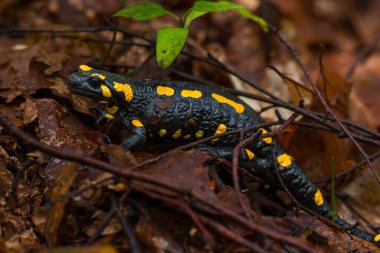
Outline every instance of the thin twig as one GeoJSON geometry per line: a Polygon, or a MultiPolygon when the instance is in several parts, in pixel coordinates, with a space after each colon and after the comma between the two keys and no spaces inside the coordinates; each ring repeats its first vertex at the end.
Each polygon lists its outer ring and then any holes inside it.
{"type": "Polygon", "coordinates": [[[125,217],[120,210],[116,201],[115,197],[111,197],[111,204],[113,209],[116,213],[119,219],[124,233],[127,237],[129,244],[130,251],[133,253],[141,253],[142,251],[139,243],[138,242],[136,234],[133,227],[125,217]]]}
{"type": "Polygon", "coordinates": [[[116,213],[116,212],[112,207],[109,212],[107,214],[102,220],[98,226],[94,234],[87,240],[86,245],[90,245],[94,243],[96,239],[100,237],[101,234],[106,227],[110,221],[114,216],[116,213]]]}
{"type": "Polygon", "coordinates": [[[239,154],[243,147],[255,141],[259,137],[261,132],[257,132],[246,139],[242,141],[237,145],[235,146],[233,150],[232,163],[233,164],[232,169],[232,178],[236,196],[241,207],[243,212],[248,220],[250,221],[252,220],[251,215],[251,211],[247,209],[246,204],[244,204],[241,194],[239,180],[238,172],[239,154]]]}

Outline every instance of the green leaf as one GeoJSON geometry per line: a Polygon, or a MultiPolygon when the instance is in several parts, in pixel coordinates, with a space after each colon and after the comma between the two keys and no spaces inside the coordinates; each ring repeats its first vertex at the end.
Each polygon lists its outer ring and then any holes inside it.
{"type": "Polygon", "coordinates": [[[156,54],[156,58],[159,66],[163,69],[169,67],[179,54],[184,46],[189,32],[187,28],[164,27],[159,30],[157,35],[156,54]]]}
{"type": "Polygon", "coordinates": [[[264,31],[268,31],[268,26],[264,19],[252,14],[243,6],[226,1],[210,2],[212,1],[197,1],[190,10],[187,16],[184,28],[188,28],[191,22],[195,19],[201,16],[211,12],[224,12],[230,10],[235,10],[239,11],[241,15],[259,24],[264,31]]]}
{"type": "Polygon", "coordinates": [[[264,19],[255,15],[251,13],[246,9],[244,8],[245,9],[240,9],[238,10],[241,14],[242,15],[247,18],[259,24],[261,28],[264,32],[268,32],[268,25],[264,19]]]}
{"type": "Polygon", "coordinates": [[[167,13],[167,11],[160,5],[159,4],[146,1],[144,1],[120,10],[113,16],[120,16],[128,18],[131,18],[136,21],[140,21],[152,19],[159,17],[167,13]]]}
{"type": "Polygon", "coordinates": [[[203,15],[207,14],[206,12],[202,12],[191,10],[190,11],[187,16],[186,19],[184,27],[187,28],[189,28],[190,23],[195,19],[203,15]]]}
{"type": "Polygon", "coordinates": [[[223,12],[231,9],[235,9],[244,8],[243,6],[226,1],[210,2],[212,1],[198,1],[193,5],[192,9],[199,12],[223,12]]]}

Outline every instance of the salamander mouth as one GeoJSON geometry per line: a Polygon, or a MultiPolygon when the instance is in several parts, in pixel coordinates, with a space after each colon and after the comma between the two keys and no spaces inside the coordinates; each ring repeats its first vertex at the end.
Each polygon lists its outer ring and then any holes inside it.
{"type": "Polygon", "coordinates": [[[70,91],[75,94],[85,97],[95,100],[105,100],[105,98],[104,97],[92,92],[85,91],[81,89],[74,88],[70,88],[70,91]]]}

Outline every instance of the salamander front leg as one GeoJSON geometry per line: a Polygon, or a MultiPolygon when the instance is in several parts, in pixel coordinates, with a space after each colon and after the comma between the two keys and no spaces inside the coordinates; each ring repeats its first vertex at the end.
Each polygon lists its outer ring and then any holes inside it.
{"type": "Polygon", "coordinates": [[[140,146],[145,142],[147,138],[146,134],[146,130],[140,120],[136,119],[130,119],[123,122],[126,127],[130,129],[131,129],[132,134],[121,143],[120,145],[130,150],[134,150],[140,146]]]}
{"type": "Polygon", "coordinates": [[[97,117],[96,123],[99,125],[104,125],[102,124],[108,123],[114,119],[114,116],[108,113],[97,105],[93,105],[89,107],[90,112],[97,117]]]}

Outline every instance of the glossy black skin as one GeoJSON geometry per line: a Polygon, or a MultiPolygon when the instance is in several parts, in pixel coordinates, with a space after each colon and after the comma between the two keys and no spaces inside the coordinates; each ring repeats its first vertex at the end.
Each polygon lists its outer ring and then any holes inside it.
{"type": "MultiPolygon", "coordinates": [[[[216,88],[182,82],[139,80],[98,70],[84,71],[80,70],[71,75],[68,81],[72,92],[98,101],[105,100],[97,87],[101,82],[109,87],[112,92],[112,98],[106,99],[109,103],[118,105],[121,109],[114,115],[122,120],[124,126],[132,130],[132,135],[120,144],[130,149],[134,149],[142,145],[149,136],[157,141],[184,141],[183,136],[188,133],[193,134],[191,138],[185,141],[195,141],[194,133],[198,130],[204,130],[204,137],[213,136],[217,127],[221,123],[225,124],[229,131],[263,123],[259,115],[240,99],[228,93],[216,88]],[[230,105],[218,103],[210,97],[211,93],[216,93],[241,104],[245,107],[244,113],[238,114],[230,105]],[[114,90],[112,85],[114,81],[121,83],[127,83],[131,85],[134,95],[130,103],[125,102],[124,94],[114,90]],[[203,95],[200,99],[186,98],[179,95],[182,89],[201,91],[203,95]],[[157,85],[173,87],[175,94],[169,97],[156,94],[157,85]],[[176,140],[170,137],[179,127],[183,131],[182,136],[176,140]],[[135,127],[130,124],[131,119],[139,119],[145,127],[135,127]],[[106,76],[105,80],[98,79],[90,76],[93,72],[106,76]],[[158,131],[163,128],[169,133],[164,137],[157,136],[158,131]]],[[[239,164],[249,171],[264,178],[268,183],[277,187],[281,185],[278,179],[278,174],[288,190],[299,203],[311,210],[329,219],[332,212],[325,199],[322,206],[317,206],[313,200],[317,189],[316,185],[312,183],[294,162],[288,167],[284,168],[275,162],[277,157],[285,152],[279,143],[266,144],[260,137],[258,140],[246,147],[254,153],[255,157],[251,160],[241,158],[239,164]]],[[[215,156],[231,158],[232,148],[239,143],[239,136],[229,135],[199,148],[215,156]]],[[[353,227],[336,215],[335,222],[343,228],[348,230],[353,234],[375,244],[373,235],[353,227]]],[[[254,132],[249,132],[246,137],[250,136],[254,132]]]]}

